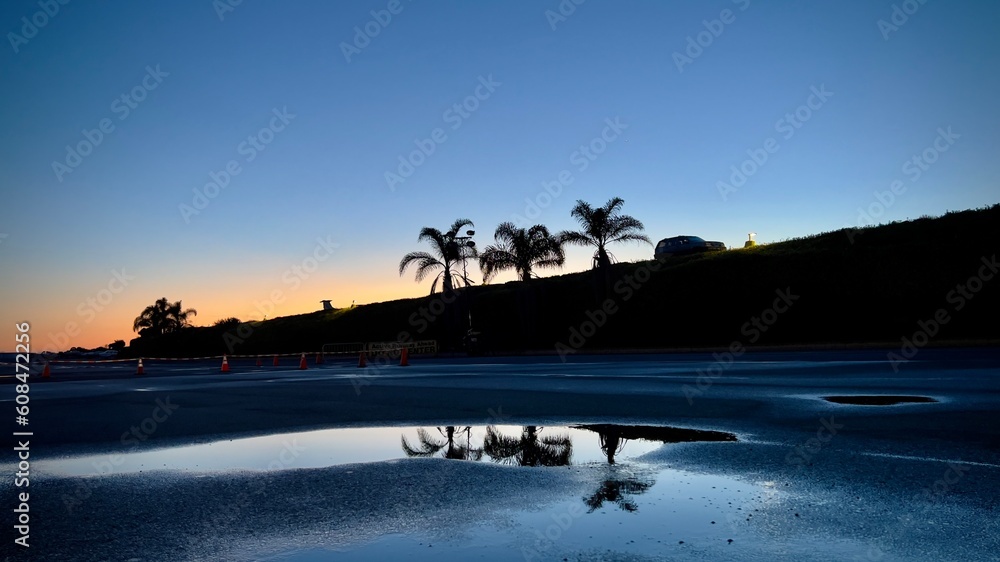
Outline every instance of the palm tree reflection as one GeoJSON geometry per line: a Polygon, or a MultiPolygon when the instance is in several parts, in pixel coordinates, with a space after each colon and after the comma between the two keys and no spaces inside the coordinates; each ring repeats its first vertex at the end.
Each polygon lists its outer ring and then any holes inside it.
{"type": "Polygon", "coordinates": [[[622,439],[620,429],[611,426],[609,429],[598,432],[599,438],[599,444],[602,451],[606,456],[608,463],[613,465],[615,463],[614,456],[622,450],[628,439],[622,439]]]}
{"type": "Polygon", "coordinates": [[[537,426],[523,426],[521,434],[517,437],[512,437],[501,434],[494,426],[488,426],[482,450],[495,462],[506,464],[516,464],[522,466],[562,466],[569,465],[572,457],[572,443],[570,437],[563,435],[547,435],[539,438],[542,428],[537,426]]]}
{"type": "MultiPolygon", "coordinates": [[[[436,428],[440,438],[423,428],[417,430],[417,444],[411,445],[404,434],[401,438],[402,448],[408,457],[431,457],[439,454],[446,459],[481,460],[484,453],[494,462],[523,466],[565,466],[571,463],[573,448],[569,435],[540,435],[543,429],[539,426],[523,426],[518,436],[503,435],[495,426],[487,426],[482,448],[473,447],[471,443],[472,426],[448,426],[436,428]]],[[[737,441],[734,435],[722,432],[658,426],[635,426],[603,424],[573,426],[574,429],[582,429],[597,433],[600,448],[609,465],[615,465],[615,458],[630,440],[639,440],[672,443],[699,441],[737,441]]]]}
{"type": "Polygon", "coordinates": [[[605,502],[612,502],[624,511],[633,512],[638,511],[638,505],[632,500],[631,496],[644,493],[655,484],[655,482],[642,480],[631,476],[619,477],[615,475],[605,480],[594,494],[584,498],[584,502],[589,508],[588,512],[593,512],[603,506],[605,502]]]}
{"type": "MultiPolygon", "coordinates": [[[[472,426],[448,426],[436,428],[440,438],[423,428],[417,430],[417,444],[411,445],[404,434],[401,438],[402,448],[408,457],[432,457],[440,454],[443,458],[480,461],[486,454],[492,461],[502,464],[537,467],[567,466],[571,463],[573,450],[571,439],[568,435],[541,435],[543,428],[539,426],[522,426],[519,436],[504,435],[494,426],[487,426],[482,448],[473,447],[471,443],[472,426]]],[[[608,501],[624,511],[635,512],[639,507],[632,497],[647,492],[656,482],[647,476],[636,476],[631,468],[616,466],[615,458],[630,440],[639,440],[672,443],[699,441],[737,441],[736,437],[729,433],[673,427],[597,424],[572,427],[598,433],[599,446],[609,465],[606,469],[610,472],[593,495],[582,498],[591,513],[599,509],[608,501]]]]}
{"type": "Polygon", "coordinates": [[[418,439],[418,447],[411,446],[405,436],[401,436],[402,447],[406,455],[410,457],[431,457],[442,451],[442,456],[448,459],[471,460],[481,460],[483,448],[475,448],[471,446],[471,427],[467,426],[460,428],[453,426],[447,426],[443,429],[438,426],[437,430],[444,439],[443,441],[436,438],[429,432],[423,428],[417,429],[418,439]],[[465,444],[456,441],[456,433],[460,434],[464,432],[466,436],[465,444]]]}
{"type": "Polygon", "coordinates": [[[621,452],[627,442],[633,440],[657,441],[663,443],[674,443],[700,441],[737,441],[736,437],[732,434],[715,431],[655,426],[633,426],[601,424],[573,426],[577,428],[597,432],[601,450],[606,456],[609,464],[615,464],[615,455],[621,452]]]}

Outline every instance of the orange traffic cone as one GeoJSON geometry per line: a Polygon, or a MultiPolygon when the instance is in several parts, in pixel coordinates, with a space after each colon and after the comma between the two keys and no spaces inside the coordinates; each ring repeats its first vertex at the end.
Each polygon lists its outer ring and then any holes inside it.
{"type": "Polygon", "coordinates": [[[42,374],[42,378],[49,378],[50,376],[50,364],[46,360],[43,370],[42,374]]]}
{"type": "Polygon", "coordinates": [[[367,364],[365,352],[361,352],[359,355],[358,366],[360,368],[365,368],[367,364]]]}
{"type": "Polygon", "coordinates": [[[409,366],[408,357],[408,348],[403,347],[401,351],[400,360],[400,366],[409,366]]]}
{"type": "Polygon", "coordinates": [[[318,364],[322,364],[323,362],[323,358],[322,353],[318,352],[316,355],[316,358],[315,363],[318,364]]]}
{"type": "Polygon", "coordinates": [[[144,372],[142,359],[140,358],[139,357],[137,368],[136,375],[143,375],[144,372]]]}
{"type": "Polygon", "coordinates": [[[262,361],[260,357],[258,356],[256,361],[256,365],[257,367],[261,367],[262,365],[262,361]]]}
{"type": "Polygon", "coordinates": [[[224,354],[221,367],[221,372],[230,372],[230,369],[226,354],[225,356],[224,354]]]}
{"type": "Polygon", "coordinates": [[[307,368],[307,359],[306,361],[305,353],[302,353],[300,361],[299,368],[301,370],[306,370],[307,368]]]}
{"type": "Polygon", "coordinates": [[[279,362],[278,355],[274,355],[273,360],[273,366],[278,366],[279,364],[279,362]]]}

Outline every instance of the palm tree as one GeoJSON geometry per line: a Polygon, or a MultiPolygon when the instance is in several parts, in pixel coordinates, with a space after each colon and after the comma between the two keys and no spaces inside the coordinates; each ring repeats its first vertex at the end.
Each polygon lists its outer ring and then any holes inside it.
{"type": "Polygon", "coordinates": [[[140,337],[144,335],[160,335],[172,332],[191,325],[187,317],[197,315],[197,311],[191,308],[184,310],[180,301],[171,303],[164,297],[159,299],[152,305],[146,307],[134,321],[133,330],[139,332],[140,337]]]}
{"type": "Polygon", "coordinates": [[[559,267],[565,263],[565,257],[561,241],[556,237],[551,235],[544,225],[535,225],[527,229],[517,227],[511,222],[504,222],[498,226],[495,232],[496,245],[487,246],[479,257],[484,283],[493,278],[498,272],[513,269],[523,282],[531,279],[532,268],[559,267]]]}
{"type": "Polygon", "coordinates": [[[558,236],[565,243],[596,247],[593,262],[595,269],[605,269],[611,265],[613,256],[605,249],[608,244],[621,242],[640,241],[652,245],[650,239],[642,233],[644,226],[640,221],[628,215],[619,214],[625,200],[615,196],[603,206],[595,209],[589,203],[579,200],[571,212],[571,216],[575,217],[583,227],[583,231],[563,231],[558,236]]]}
{"type": "Polygon", "coordinates": [[[511,437],[500,434],[494,426],[488,426],[482,450],[495,462],[507,464],[517,464],[521,466],[562,466],[569,465],[572,457],[572,442],[568,436],[547,436],[539,438],[538,434],[542,428],[535,426],[524,426],[519,437],[511,437]]]}
{"type": "Polygon", "coordinates": [[[452,225],[450,230],[444,233],[435,228],[425,227],[420,231],[417,242],[426,240],[430,242],[434,253],[424,252],[411,252],[405,255],[398,266],[401,277],[410,264],[417,263],[415,281],[420,282],[429,274],[440,267],[442,271],[435,276],[430,293],[435,294],[439,279],[442,281],[442,292],[451,292],[454,288],[453,278],[457,278],[467,286],[471,283],[464,273],[464,266],[467,259],[478,257],[474,246],[459,243],[456,239],[461,229],[467,226],[474,226],[471,220],[465,219],[458,219],[452,225]],[[463,268],[459,269],[460,264],[463,268]]]}
{"type": "Polygon", "coordinates": [[[423,428],[418,429],[418,437],[419,447],[411,446],[405,436],[401,436],[402,447],[407,457],[431,457],[443,449],[442,456],[447,459],[478,460],[482,458],[483,449],[477,449],[471,446],[471,426],[458,429],[454,426],[446,426],[443,431],[440,427],[436,428],[445,440],[439,441],[423,428]],[[466,432],[466,444],[463,445],[455,441],[455,433],[466,432]]]}

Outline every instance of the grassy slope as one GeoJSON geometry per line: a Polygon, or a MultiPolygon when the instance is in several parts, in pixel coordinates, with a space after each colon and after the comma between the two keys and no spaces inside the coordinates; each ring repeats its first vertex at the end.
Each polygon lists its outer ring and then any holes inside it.
{"type": "MultiPolygon", "coordinates": [[[[625,277],[656,262],[616,264],[612,273],[609,290],[602,296],[593,272],[581,272],[522,283],[475,287],[469,291],[473,321],[493,351],[552,350],[557,341],[569,345],[573,327],[580,331],[592,312],[610,297],[618,310],[582,347],[592,349],[727,346],[734,341],[764,345],[882,342],[897,342],[919,330],[918,321],[930,319],[938,309],[947,309],[950,319],[934,340],[999,339],[1000,282],[989,281],[960,311],[946,297],[958,284],[977,274],[984,256],[988,261],[1000,248],[1000,206],[857,230],[853,242],[845,230],[753,248],[669,260],[630,294],[624,288],[625,277]],[[800,298],[755,343],[744,325],[774,303],[776,290],[788,288],[800,298]]],[[[318,350],[323,343],[396,340],[403,333],[414,339],[456,340],[466,314],[456,305],[426,325],[414,314],[433,301],[426,297],[385,302],[339,310],[278,318],[253,325],[229,336],[237,354],[318,350]]],[[[155,341],[133,341],[130,354],[196,355],[229,352],[222,330],[198,327],[155,341]]]]}

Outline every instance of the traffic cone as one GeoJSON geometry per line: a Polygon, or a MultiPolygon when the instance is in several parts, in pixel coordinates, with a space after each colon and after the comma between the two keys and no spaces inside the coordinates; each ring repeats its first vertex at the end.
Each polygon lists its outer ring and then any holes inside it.
{"type": "Polygon", "coordinates": [[[307,359],[306,361],[305,353],[302,353],[300,361],[299,368],[301,370],[306,370],[307,368],[307,359]]]}
{"type": "Polygon", "coordinates": [[[143,375],[144,371],[142,359],[140,358],[139,357],[137,368],[136,375],[143,375]]]}
{"type": "Polygon", "coordinates": [[[258,356],[256,361],[256,365],[257,367],[261,367],[262,365],[262,361],[260,357],[258,356]]]}
{"type": "Polygon", "coordinates": [[[230,371],[229,363],[228,362],[227,357],[225,354],[223,357],[221,368],[221,372],[225,373],[230,371]]]}
{"type": "Polygon", "coordinates": [[[318,364],[322,364],[323,362],[323,357],[321,352],[319,352],[316,354],[316,358],[315,363],[318,364]]]}
{"type": "Polygon", "coordinates": [[[279,362],[278,355],[274,355],[273,360],[273,366],[278,366],[279,364],[279,362]]]}
{"type": "Polygon", "coordinates": [[[403,347],[401,351],[400,360],[400,366],[409,366],[408,357],[408,347],[403,347]]]}
{"type": "Polygon", "coordinates": [[[358,367],[361,368],[365,368],[367,365],[366,356],[364,352],[359,353],[358,367]]]}
{"type": "Polygon", "coordinates": [[[49,378],[50,376],[50,364],[46,360],[43,370],[42,374],[42,378],[49,378]]]}

